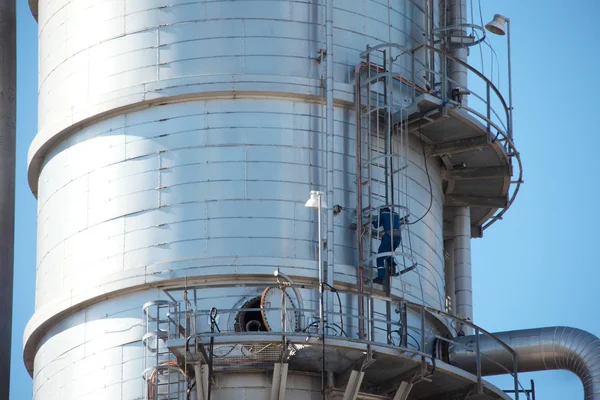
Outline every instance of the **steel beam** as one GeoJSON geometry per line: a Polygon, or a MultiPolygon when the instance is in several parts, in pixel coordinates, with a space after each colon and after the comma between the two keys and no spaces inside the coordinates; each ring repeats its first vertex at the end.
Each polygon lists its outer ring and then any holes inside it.
{"type": "Polygon", "coordinates": [[[475,168],[468,168],[452,170],[445,172],[445,179],[459,180],[463,180],[482,179],[490,178],[507,177],[512,176],[512,173],[510,165],[506,165],[502,166],[487,167],[475,168]]]}
{"type": "Polygon", "coordinates": [[[491,145],[489,142],[488,137],[484,136],[479,136],[479,137],[464,139],[443,143],[435,145],[429,147],[428,156],[441,156],[447,154],[453,154],[475,150],[484,148],[491,145]]]}
{"type": "Polygon", "coordinates": [[[208,375],[209,368],[207,364],[198,364],[200,363],[194,365],[194,370],[196,385],[196,400],[206,400],[208,391],[208,375]]]}
{"type": "Polygon", "coordinates": [[[394,400],[407,400],[410,393],[414,385],[412,383],[408,383],[404,381],[402,381],[393,399],[394,400]]]}
{"type": "Polygon", "coordinates": [[[274,366],[273,379],[271,395],[270,400],[285,400],[287,381],[289,363],[275,363],[274,366]]]}
{"type": "Polygon", "coordinates": [[[506,197],[490,196],[483,196],[461,195],[454,194],[450,195],[445,195],[444,204],[446,206],[456,207],[479,206],[484,207],[503,208],[507,206],[508,200],[506,197]]]}
{"type": "Polygon", "coordinates": [[[357,398],[365,373],[362,371],[353,370],[348,381],[345,392],[344,393],[343,400],[354,400],[357,398]]]}

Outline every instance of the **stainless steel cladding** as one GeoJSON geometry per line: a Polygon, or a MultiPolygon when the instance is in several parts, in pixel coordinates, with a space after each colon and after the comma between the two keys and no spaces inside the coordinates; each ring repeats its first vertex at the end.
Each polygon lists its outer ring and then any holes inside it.
{"type": "MultiPolygon", "coordinates": [[[[326,162],[324,89],[325,7],[320,1],[115,0],[90,2],[83,0],[39,0],[39,132],[29,151],[29,182],[39,201],[36,311],[25,332],[25,362],[35,379],[35,399],[139,398],[142,392],[141,363],[143,356],[140,307],[146,301],[165,297],[157,287],[184,286],[184,282],[207,285],[272,280],[276,269],[303,283],[316,280],[317,214],[303,205],[311,189],[325,191],[326,162]]],[[[349,228],[356,220],[356,136],[354,106],[354,70],[365,47],[391,41],[411,48],[424,42],[427,19],[424,1],[394,1],[390,8],[376,0],[337,2],[334,12],[334,197],[326,202],[344,207],[334,220],[335,283],[347,287],[356,286],[356,232],[349,228]]],[[[410,210],[416,217],[424,214],[433,195],[431,211],[411,231],[412,246],[420,267],[395,286],[392,293],[437,309],[444,309],[442,188],[440,166],[430,158],[427,173],[420,142],[413,138],[408,148],[410,210]]],[[[232,307],[243,297],[254,293],[208,289],[199,295],[206,306],[232,307]]],[[[317,302],[307,294],[307,303],[317,302]]]]}

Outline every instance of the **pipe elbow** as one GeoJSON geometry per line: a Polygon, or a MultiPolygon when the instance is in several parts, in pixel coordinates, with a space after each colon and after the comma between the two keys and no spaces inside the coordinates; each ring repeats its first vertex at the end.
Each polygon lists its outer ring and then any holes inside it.
{"type": "MultiPolygon", "coordinates": [[[[584,384],[585,400],[600,400],[600,339],[591,333],[575,328],[559,326],[494,333],[494,336],[512,348],[517,356],[518,372],[527,372],[547,370],[567,370],[576,374],[584,384]]],[[[481,355],[481,365],[482,375],[492,375],[512,373],[514,364],[512,354],[491,337],[479,335],[479,344],[481,355]]],[[[456,337],[449,350],[450,363],[475,374],[477,368],[476,345],[476,336],[456,337]]]]}

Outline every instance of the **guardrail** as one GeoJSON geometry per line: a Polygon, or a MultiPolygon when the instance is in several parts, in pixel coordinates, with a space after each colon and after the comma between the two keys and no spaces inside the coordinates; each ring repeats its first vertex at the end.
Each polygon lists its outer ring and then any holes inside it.
{"type": "MultiPolygon", "coordinates": [[[[337,310],[327,310],[323,337],[319,328],[318,288],[296,285],[286,282],[280,285],[267,286],[256,284],[242,285],[249,287],[274,289],[281,300],[277,303],[262,304],[257,307],[250,302],[251,307],[223,309],[199,309],[187,298],[186,289],[174,289],[166,292],[172,300],[170,304],[168,339],[186,339],[202,337],[208,339],[223,336],[239,338],[240,351],[247,347],[244,343],[253,339],[257,334],[273,336],[273,342],[278,343],[287,336],[318,337],[324,339],[348,339],[355,343],[374,344],[389,346],[400,350],[411,356],[420,356],[424,365],[427,358],[434,364],[440,351],[442,342],[459,346],[465,346],[452,340],[462,325],[470,327],[476,332],[476,349],[467,349],[475,353],[477,369],[476,374],[478,391],[483,392],[481,357],[495,361],[484,354],[479,347],[479,335],[488,336],[509,352],[513,360],[513,371],[503,368],[514,377],[514,389],[517,400],[519,388],[524,389],[518,380],[518,364],[515,352],[497,337],[478,326],[446,312],[398,298],[393,299],[367,295],[362,296],[368,310],[365,316],[360,316],[357,309],[351,305],[357,305],[360,294],[350,290],[324,288],[326,293],[337,296],[337,310]],[[268,315],[267,326],[240,326],[240,313],[255,313],[251,315],[268,315]],[[388,304],[395,312],[397,319],[387,320],[383,311],[388,304]],[[436,321],[442,321],[448,329],[447,335],[433,327],[436,321]],[[366,331],[365,339],[361,340],[358,336],[360,321],[363,321],[366,331]],[[310,300],[297,299],[297,291],[303,292],[302,298],[310,300]]],[[[222,363],[224,357],[233,354],[235,346],[229,343],[223,354],[216,354],[222,363]]],[[[269,354],[263,346],[259,349],[246,350],[249,354],[261,350],[265,356],[269,354]]],[[[223,285],[224,289],[231,286],[223,285]]]]}
{"type": "MultiPolygon", "coordinates": [[[[471,65],[436,47],[424,44],[408,50],[397,43],[382,43],[373,47],[369,47],[359,55],[367,62],[360,65],[369,65],[369,71],[374,70],[376,74],[368,78],[376,82],[387,78],[408,88],[408,100],[414,103],[421,94],[429,94],[440,99],[443,109],[450,107],[461,110],[477,119],[494,137],[493,141],[501,144],[512,165],[512,160],[516,160],[518,170],[512,175],[517,177],[509,182],[511,187],[507,205],[499,210],[481,229],[486,229],[502,217],[515,200],[523,180],[523,168],[520,155],[514,143],[513,111],[496,85],[482,73],[471,65]],[[465,68],[473,79],[464,87],[449,76],[447,72],[449,63],[455,63],[465,68]],[[452,89],[459,88],[467,92],[471,104],[452,98],[452,89]],[[422,60],[436,58],[436,66],[428,66],[422,60]],[[484,88],[478,92],[477,87],[484,88]]],[[[391,102],[394,109],[405,106],[402,102],[401,95],[391,102]]]]}
{"type": "Polygon", "coordinates": [[[416,77],[421,73],[425,72],[438,78],[440,90],[434,93],[438,95],[445,107],[449,105],[463,110],[477,118],[487,129],[491,133],[493,128],[496,132],[494,140],[500,142],[509,158],[517,160],[517,179],[510,182],[512,188],[507,205],[496,213],[482,228],[484,230],[501,218],[515,200],[523,180],[523,168],[520,155],[514,143],[513,126],[513,110],[509,107],[500,91],[485,75],[469,64],[437,48],[424,44],[410,50],[411,58],[411,93],[411,98],[414,103],[420,90],[416,83],[416,77]],[[452,88],[462,86],[446,74],[448,62],[457,63],[465,68],[483,83],[485,90],[485,95],[471,89],[476,85],[470,84],[465,88],[469,93],[470,99],[476,99],[482,109],[482,112],[472,105],[467,105],[455,100],[450,97],[452,88]],[[420,51],[437,54],[441,62],[441,67],[439,71],[433,70],[418,62],[417,56],[420,51]],[[495,109],[493,104],[499,104],[500,110],[495,109]]]}

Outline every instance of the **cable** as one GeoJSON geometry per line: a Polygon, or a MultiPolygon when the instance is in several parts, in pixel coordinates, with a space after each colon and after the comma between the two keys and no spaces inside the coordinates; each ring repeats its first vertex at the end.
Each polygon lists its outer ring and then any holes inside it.
{"type": "Polygon", "coordinates": [[[194,381],[190,386],[188,383],[187,396],[187,400],[190,400],[191,399],[191,395],[192,391],[196,385],[196,381],[194,379],[194,381]]]}
{"type": "Polygon", "coordinates": [[[322,283],[325,285],[329,287],[331,292],[335,293],[337,295],[339,308],[340,320],[340,325],[341,325],[340,329],[342,332],[344,331],[343,326],[344,328],[342,305],[340,296],[337,290],[332,286],[327,283],[322,283]]]}
{"type": "Polygon", "coordinates": [[[417,346],[417,351],[421,351],[421,348],[419,342],[414,336],[407,332],[407,336],[414,340],[417,346]]]}
{"type": "Polygon", "coordinates": [[[208,381],[207,400],[211,399],[212,380],[213,370],[213,362],[214,342],[215,326],[220,334],[220,330],[216,321],[218,314],[217,308],[213,307],[210,311],[211,334],[209,350],[208,371],[208,381]]]}
{"type": "Polygon", "coordinates": [[[423,140],[423,136],[421,130],[421,125],[419,125],[419,131],[422,147],[423,156],[424,160],[425,167],[425,171],[427,175],[429,187],[430,195],[430,202],[428,207],[425,213],[421,217],[414,221],[407,224],[409,225],[413,225],[417,223],[423,219],[430,211],[432,207],[433,203],[433,190],[432,186],[431,179],[428,169],[427,156],[425,150],[425,145],[423,140]]]}

